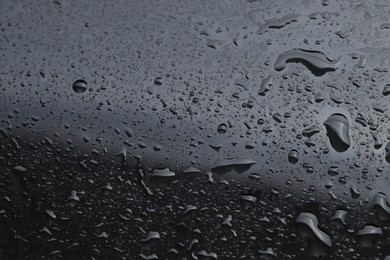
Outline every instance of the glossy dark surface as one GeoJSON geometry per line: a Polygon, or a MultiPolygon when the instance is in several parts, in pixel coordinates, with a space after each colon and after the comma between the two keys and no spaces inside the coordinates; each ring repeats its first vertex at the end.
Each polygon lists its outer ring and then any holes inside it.
{"type": "Polygon", "coordinates": [[[318,257],[333,259],[383,259],[390,254],[388,221],[390,217],[389,194],[389,83],[390,5],[385,1],[305,1],[293,3],[286,1],[81,1],[6,1],[0,1],[0,123],[0,259],[312,259],[318,257]]]}

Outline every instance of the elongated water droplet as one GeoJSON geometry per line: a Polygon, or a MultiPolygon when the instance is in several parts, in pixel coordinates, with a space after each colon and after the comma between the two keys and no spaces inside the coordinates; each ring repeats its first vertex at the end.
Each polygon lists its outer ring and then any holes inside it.
{"type": "Polygon", "coordinates": [[[249,158],[218,158],[214,164],[211,169],[214,172],[218,172],[225,173],[229,171],[234,170],[240,173],[245,171],[249,169],[251,165],[255,164],[256,162],[249,158]]]}
{"type": "Polygon", "coordinates": [[[388,163],[390,163],[390,141],[386,144],[385,149],[385,158],[388,163]]]}
{"type": "Polygon", "coordinates": [[[343,115],[341,114],[333,114],[323,123],[326,127],[328,136],[331,144],[334,149],[338,152],[343,152],[347,150],[351,145],[351,142],[349,134],[349,122],[347,118],[343,115]]]}
{"type": "Polygon", "coordinates": [[[304,212],[299,214],[296,220],[296,223],[302,226],[299,230],[302,236],[309,238],[312,253],[316,256],[326,255],[326,249],[332,248],[332,243],[331,239],[328,234],[327,234],[318,227],[319,222],[317,218],[313,213],[304,212]]]}
{"type": "Polygon", "coordinates": [[[383,89],[382,93],[385,97],[386,96],[390,94],[390,84],[386,84],[383,89]]]}
{"type": "Polygon", "coordinates": [[[316,125],[314,125],[309,128],[305,129],[302,131],[302,135],[306,137],[310,137],[309,138],[315,134],[320,132],[320,130],[318,126],[316,125]]]}
{"type": "Polygon", "coordinates": [[[382,193],[379,193],[374,196],[374,208],[376,211],[379,219],[383,221],[385,220],[389,220],[390,216],[390,207],[387,201],[386,195],[382,193]]]}
{"type": "Polygon", "coordinates": [[[280,71],[284,69],[287,65],[287,63],[294,62],[299,62],[306,66],[314,75],[318,76],[322,76],[327,72],[336,70],[340,64],[340,61],[338,60],[333,61],[327,58],[327,56],[321,52],[317,51],[298,49],[293,49],[280,54],[274,65],[275,70],[280,71]]]}

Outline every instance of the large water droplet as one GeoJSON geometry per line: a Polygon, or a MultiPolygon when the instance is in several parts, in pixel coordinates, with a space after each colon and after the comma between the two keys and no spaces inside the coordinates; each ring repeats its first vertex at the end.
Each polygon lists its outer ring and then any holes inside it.
{"type": "Polygon", "coordinates": [[[301,15],[295,14],[288,14],[278,19],[272,19],[265,22],[264,24],[258,23],[259,29],[257,32],[258,34],[262,34],[263,33],[269,29],[278,29],[282,28],[287,25],[293,22],[297,22],[300,16],[301,15]]]}
{"type": "Polygon", "coordinates": [[[366,225],[365,227],[361,229],[357,232],[358,238],[362,247],[373,247],[375,240],[383,235],[383,233],[382,228],[371,225],[366,225]]]}
{"type": "Polygon", "coordinates": [[[331,166],[330,168],[329,166],[328,173],[330,176],[334,176],[339,174],[339,170],[338,166],[331,166]]]}
{"type": "Polygon", "coordinates": [[[379,219],[383,221],[385,220],[389,220],[390,216],[390,207],[387,201],[386,195],[382,193],[379,193],[374,196],[374,209],[375,209],[379,219]]]}
{"type": "Polygon", "coordinates": [[[370,225],[365,226],[365,227],[358,231],[357,235],[361,236],[366,235],[382,235],[383,233],[382,229],[379,227],[377,227],[370,225]]]}
{"type": "Polygon", "coordinates": [[[272,87],[273,81],[274,76],[270,76],[262,80],[261,87],[261,88],[258,93],[259,95],[264,96],[267,91],[269,91],[270,87],[271,85],[272,87]]]}
{"type": "Polygon", "coordinates": [[[296,150],[294,149],[290,151],[288,155],[288,161],[292,164],[296,164],[298,162],[299,158],[299,152],[296,150]]]}
{"type": "Polygon", "coordinates": [[[22,166],[19,165],[14,167],[14,172],[23,173],[27,171],[27,169],[22,166]]]}
{"type": "Polygon", "coordinates": [[[382,147],[383,143],[383,141],[381,137],[378,133],[372,132],[372,134],[374,141],[374,148],[376,149],[380,149],[382,147]]]}
{"type": "Polygon", "coordinates": [[[85,80],[79,79],[80,80],[76,80],[73,84],[72,87],[74,92],[75,92],[79,94],[80,94],[86,91],[87,89],[87,82],[85,80]]]}
{"type": "Polygon", "coordinates": [[[224,173],[234,170],[239,173],[243,172],[249,169],[252,165],[256,163],[256,162],[249,158],[218,158],[214,164],[211,169],[213,172],[217,172],[224,173]]]}
{"type": "Polygon", "coordinates": [[[154,231],[150,231],[145,238],[141,239],[141,242],[147,242],[153,240],[158,240],[160,239],[160,235],[159,233],[154,231]]]}
{"type": "Polygon", "coordinates": [[[165,169],[155,169],[152,174],[151,176],[156,186],[160,188],[166,188],[170,183],[173,177],[175,177],[175,173],[171,171],[167,168],[163,168],[165,169]]]}
{"type": "Polygon", "coordinates": [[[302,236],[308,238],[310,242],[311,250],[314,256],[326,255],[326,250],[332,247],[331,237],[327,234],[318,227],[319,222],[316,216],[311,213],[305,212],[299,214],[296,220],[297,225],[301,225],[299,230],[302,236]]]}
{"type": "Polygon", "coordinates": [[[302,131],[302,135],[306,137],[310,137],[309,138],[315,134],[320,132],[320,130],[318,126],[316,125],[314,125],[309,128],[305,129],[302,131]]]}
{"type": "Polygon", "coordinates": [[[385,97],[386,96],[390,94],[390,84],[386,84],[383,89],[382,93],[385,97]]]}
{"type": "Polygon", "coordinates": [[[326,127],[328,136],[331,144],[334,149],[338,152],[343,152],[347,150],[351,145],[351,142],[349,134],[349,122],[347,118],[343,115],[341,114],[333,114],[323,123],[326,127]]]}
{"type": "Polygon", "coordinates": [[[336,70],[340,64],[340,60],[332,61],[326,57],[327,56],[321,52],[317,51],[298,49],[293,49],[280,54],[274,65],[275,70],[280,71],[284,69],[287,65],[287,63],[294,62],[299,62],[306,66],[314,75],[318,76],[322,76],[327,72],[336,70]]]}
{"type": "Polygon", "coordinates": [[[194,167],[190,167],[188,168],[184,170],[183,169],[183,174],[187,177],[196,177],[200,176],[200,175],[202,171],[194,167]]]}

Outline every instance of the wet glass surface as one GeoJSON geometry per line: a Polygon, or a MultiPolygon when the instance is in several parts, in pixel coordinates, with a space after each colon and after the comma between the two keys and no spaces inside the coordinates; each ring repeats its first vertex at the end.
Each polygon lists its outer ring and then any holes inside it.
{"type": "Polygon", "coordinates": [[[389,201],[390,131],[389,125],[390,63],[390,5],[385,1],[303,1],[299,2],[242,0],[220,1],[73,1],[69,0],[37,1],[3,0],[0,4],[0,123],[0,259],[348,259],[390,259],[389,201]]]}

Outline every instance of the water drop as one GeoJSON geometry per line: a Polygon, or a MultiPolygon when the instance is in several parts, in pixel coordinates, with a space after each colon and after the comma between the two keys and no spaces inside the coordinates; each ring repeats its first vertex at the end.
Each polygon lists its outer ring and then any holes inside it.
{"type": "Polygon", "coordinates": [[[280,54],[274,65],[275,70],[280,71],[284,69],[287,65],[287,63],[294,62],[299,62],[306,66],[314,75],[318,76],[322,76],[327,72],[336,70],[340,64],[340,60],[333,61],[329,60],[326,55],[321,52],[317,51],[298,49],[293,49],[280,54]]]}
{"type": "Polygon", "coordinates": [[[386,84],[383,89],[382,93],[385,97],[386,96],[390,94],[390,84],[386,84]]]}
{"type": "Polygon", "coordinates": [[[308,212],[304,212],[299,214],[295,222],[302,227],[299,230],[302,236],[309,238],[311,249],[314,256],[319,256],[326,255],[327,251],[326,250],[332,247],[331,237],[327,234],[318,227],[319,223],[317,217],[313,214],[308,212]]]}
{"type": "Polygon", "coordinates": [[[331,144],[334,149],[338,152],[343,152],[347,150],[351,145],[351,142],[349,134],[349,122],[347,118],[343,115],[341,114],[333,114],[323,123],[326,127],[328,136],[331,144]]]}
{"type": "Polygon", "coordinates": [[[298,162],[299,158],[299,152],[296,150],[294,149],[290,151],[288,155],[288,159],[289,163],[294,164],[296,164],[298,162]]]}
{"type": "Polygon", "coordinates": [[[341,224],[346,225],[346,221],[345,220],[347,212],[344,210],[336,210],[336,211],[332,217],[331,216],[330,220],[338,220],[341,224]]]}
{"type": "Polygon", "coordinates": [[[385,147],[385,158],[388,163],[390,163],[390,140],[385,147]]]}
{"type": "Polygon", "coordinates": [[[328,173],[330,176],[334,176],[339,174],[339,168],[336,166],[331,166],[330,168],[329,166],[328,173]]]}
{"type": "Polygon", "coordinates": [[[357,233],[358,239],[362,247],[373,247],[374,244],[377,239],[383,235],[383,233],[382,228],[371,225],[366,225],[364,228],[360,229],[357,233]]]}
{"type": "Polygon", "coordinates": [[[217,131],[219,132],[217,133],[224,134],[227,132],[227,125],[223,123],[219,125],[217,131]]]}
{"type": "Polygon", "coordinates": [[[229,171],[234,170],[240,173],[245,171],[249,169],[252,165],[256,163],[256,162],[249,158],[218,158],[214,164],[211,169],[214,172],[218,172],[225,173],[229,171]]]}
{"type": "Polygon", "coordinates": [[[386,195],[382,193],[379,193],[374,196],[374,208],[377,213],[379,219],[383,221],[385,221],[389,220],[390,216],[390,207],[387,201],[386,195]]]}
{"type": "Polygon", "coordinates": [[[78,93],[79,94],[80,94],[86,91],[87,89],[87,82],[84,80],[78,79],[80,80],[76,80],[73,84],[72,87],[74,92],[78,93]]]}

